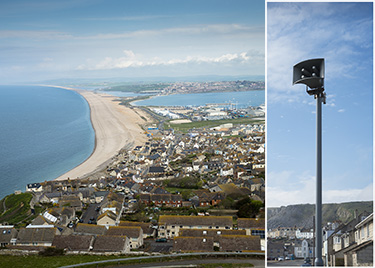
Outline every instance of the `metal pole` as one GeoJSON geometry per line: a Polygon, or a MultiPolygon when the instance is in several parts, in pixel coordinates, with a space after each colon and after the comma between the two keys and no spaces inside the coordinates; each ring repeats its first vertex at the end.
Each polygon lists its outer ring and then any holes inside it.
{"type": "Polygon", "coordinates": [[[316,95],[317,101],[317,163],[316,176],[317,180],[316,185],[316,223],[315,225],[316,235],[315,262],[315,266],[323,266],[322,253],[322,107],[322,103],[325,97],[323,92],[316,95]]]}

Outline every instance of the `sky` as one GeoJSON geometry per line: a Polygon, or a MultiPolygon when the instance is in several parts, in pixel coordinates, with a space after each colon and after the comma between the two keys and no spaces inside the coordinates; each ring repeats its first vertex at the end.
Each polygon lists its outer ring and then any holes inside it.
{"type": "Polygon", "coordinates": [[[373,200],[373,180],[373,93],[373,10],[372,3],[267,3],[267,72],[266,76],[267,90],[267,206],[276,207],[294,204],[315,203],[316,167],[316,100],[307,94],[304,85],[292,85],[293,66],[297,63],[308,59],[325,58],[325,91],[327,95],[327,103],[322,105],[323,123],[323,203],[332,203],[373,200]]]}
{"type": "Polygon", "coordinates": [[[38,0],[2,0],[0,4],[0,78],[1,84],[38,81],[63,78],[140,77],[214,75],[264,75],[265,33],[265,3],[261,0],[252,1],[242,0],[195,0],[185,1],[163,0],[144,0],[140,1],[122,0],[68,0],[64,1],[38,0]]]}

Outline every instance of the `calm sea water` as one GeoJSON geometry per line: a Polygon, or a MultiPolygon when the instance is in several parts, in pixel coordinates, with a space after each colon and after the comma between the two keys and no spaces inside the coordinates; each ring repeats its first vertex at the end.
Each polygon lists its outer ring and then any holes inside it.
{"type": "Polygon", "coordinates": [[[88,158],[94,149],[95,135],[91,125],[89,107],[85,99],[76,92],[57,88],[33,86],[0,86],[0,193],[0,198],[17,190],[24,191],[27,183],[40,182],[53,179],[75,167],[88,158]]]}
{"type": "Polygon", "coordinates": [[[134,105],[143,106],[199,106],[204,105],[208,103],[228,103],[230,102],[237,105],[238,109],[239,108],[250,106],[258,106],[265,103],[265,90],[258,90],[256,91],[232,92],[210,93],[183,94],[179,94],[153,97],[153,98],[140,101],[133,102],[134,105]]]}

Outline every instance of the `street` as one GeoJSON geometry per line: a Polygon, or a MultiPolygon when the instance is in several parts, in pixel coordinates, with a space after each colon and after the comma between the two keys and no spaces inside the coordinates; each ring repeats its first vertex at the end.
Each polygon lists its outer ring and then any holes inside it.
{"type": "Polygon", "coordinates": [[[281,266],[279,267],[288,266],[301,266],[304,262],[304,260],[302,259],[296,259],[298,260],[293,260],[277,261],[267,261],[267,266],[281,266]]]}

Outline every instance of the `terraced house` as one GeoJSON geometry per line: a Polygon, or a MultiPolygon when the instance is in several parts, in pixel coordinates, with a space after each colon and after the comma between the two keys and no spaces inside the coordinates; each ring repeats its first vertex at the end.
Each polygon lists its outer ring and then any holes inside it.
{"type": "Polygon", "coordinates": [[[233,221],[231,216],[177,216],[161,215],[159,218],[159,231],[158,236],[162,238],[173,238],[179,235],[180,229],[209,229],[226,230],[233,229],[233,221]]]}

